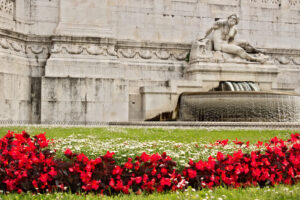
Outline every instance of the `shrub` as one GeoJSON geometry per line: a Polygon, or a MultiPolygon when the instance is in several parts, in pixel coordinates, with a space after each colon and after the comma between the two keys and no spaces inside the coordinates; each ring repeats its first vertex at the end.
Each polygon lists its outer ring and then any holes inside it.
{"type": "MultiPolygon", "coordinates": [[[[117,165],[113,157],[115,153],[107,151],[106,154],[95,159],[90,159],[82,153],[78,154],[74,153],[69,149],[65,149],[66,162],[55,157],[55,151],[51,151],[48,145],[52,142],[47,139],[44,133],[31,137],[24,130],[20,135],[9,131],[6,135],[0,139],[0,188],[4,193],[11,192],[25,192],[44,193],[53,191],[90,192],[99,193],[109,195],[122,193],[127,194],[131,192],[138,194],[144,191],[149,193],[156,192],[183,190],[189,186],[198,189],[206,187],[210,188],[218,186],[243,187],[254,185],[265,186],[279,184],[295,184],[299,180],[300,174],[300,134],[292,134],[290,139],[284,141],[275,137],[265,144],[266,152],[254,151],[250,153],[244,153],[240,150],[230,155],[225,155],[219,151],[216,157],[210,156],[207,161],[196,161],[190,160],[187,167],[181,172],[176,169],[176,163],[166,153],[149,155],[144,152],[135,158],[128,158],[127,162],[121,165],[117,165]]],[[[227,145],[228,140],[218,141],[214,145],[227,145]]],[[[244,144],[237,140],[233,142],[237,145],[244,144]]],[[[261,146],[261,141],[256,145],[261,146]]]]}

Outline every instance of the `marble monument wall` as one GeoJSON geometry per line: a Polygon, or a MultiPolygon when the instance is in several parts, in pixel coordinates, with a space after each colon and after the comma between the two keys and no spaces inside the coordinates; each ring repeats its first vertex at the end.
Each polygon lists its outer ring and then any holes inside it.
{"type": "Polygon", "coordinates": [[[189,80],[184,76],[188,65],[187,58],[191,48],[191,43],[198,37],[203,36],[208,27],[217,19],[226,17],[230,14],[237,13],[240,17],[238,36],[249,41],[255,46],[266,51],[278,68],[278,76],[276,81],[263,87],[279,91],[294,91],[300,95],[300,1],[295,0],[104,0],[0,0],[0,58],[1,62],[0,73],[0,102],[1,106],[0,121],[16,121],[34,123],[44,122],[49,123],[63,122],[92,123],[103,121],[124,121],[145,119],[145,110],[154,114],[161,110],[172,110],[174,100],[180,92],[206,90],[205,83],[189,80]],[[157,99],[145,97],[149,93],[161,97],[157,99]],[[158,103],[165,102],[163,108],[158,103]],[[150,108],[146,105],[156,105],[150,108]],[[165,107],[169,101],[169,108],[165,107]],[[165,88],[157,90],[158,87],[165,88]]]}

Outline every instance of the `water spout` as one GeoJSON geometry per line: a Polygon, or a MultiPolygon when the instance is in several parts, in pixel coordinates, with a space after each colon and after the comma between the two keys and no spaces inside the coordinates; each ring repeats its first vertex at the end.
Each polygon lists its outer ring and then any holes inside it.
{"type": "Polygon", "coordinates": [[[238,91],[242,91],[246,92],[253,91],[260,91],[259,87],[255,84],[252,82],[246,82],[228,81],[222,81],[217,88],[212,89],[212,91],[232,91],[230,92],[238,91]]]}

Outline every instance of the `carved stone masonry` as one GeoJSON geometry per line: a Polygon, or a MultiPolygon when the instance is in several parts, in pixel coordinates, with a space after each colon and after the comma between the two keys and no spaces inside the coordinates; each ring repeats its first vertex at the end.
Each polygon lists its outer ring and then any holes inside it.
{"type": "Polygon", "coordinates": [[[12,52],[14,52],[18,54],[23,54],[27,53],[25,51],[25,46],[24,42],[17,41],[15,40],[11,40],[4,38],[0,38],[0,48],[11,51],[12,52]]]}
{"type": "Polygon", "coordinates": [[[289,7],[293,10],[300,10],[300,1],[298,0],[289,0],[289,7]]]}
{"type": "Polygon", "coordinates": [[[255,3],[268,4],[280,4],[280,1],[282,0],[250,0],[251,3],[255,3]]]}
{"type": "Polygon", "coordinates": [[[279,8],[281,3],[281,0],[250,0],[250,4],[252,7],[256,7],[271,8],[279,8]]]}
{"type": "Polygon", "coordinates": [[[94,45],[83,45],[65,44],[54,44],[51,49],[51,53],[54,54],[62,54],[85,55],[92,55],[97,56],[95,55],[111,56],[115,56],[118,54],[116,53],[114,45],[106,45],[102,46],[94,45]]]}
{"type": "Polygon", "coordinates": [[[119,47],[116,49],[115,45],[103,45],[101,46],[93,44],[86,45],[64,44],[54,44],[51,49],[51,54],[64,54],[87,55],[91,55],[96,56],[100,55],[105,56],[115,56],[119,58],[138,59],[152,59],[167,60],[171,60],[184,61],[188,53],[188,50],[166,49],[153,49],[149,48],[129,47],[119,47]]]}
{"type": "Polygon", "coordinates": [[[7,13],[5,14],[13,15],[14,7],[14,5],[15,1],[13,0],[0,0],[0,12],[7,13]]]}

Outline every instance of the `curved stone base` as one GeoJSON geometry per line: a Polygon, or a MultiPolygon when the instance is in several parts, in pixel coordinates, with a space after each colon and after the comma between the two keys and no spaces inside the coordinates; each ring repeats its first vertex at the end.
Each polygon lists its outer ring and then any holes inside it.
{"type": "Polygon", "coordinates": [[[256,92],[205,92],[201,93],[192,93],[182,94],[179,104],[179,109],[178,120],[183,121],[211,121],[252,122],[300,122],[300,96],[293,94],[276,93],[256,92]]]}

